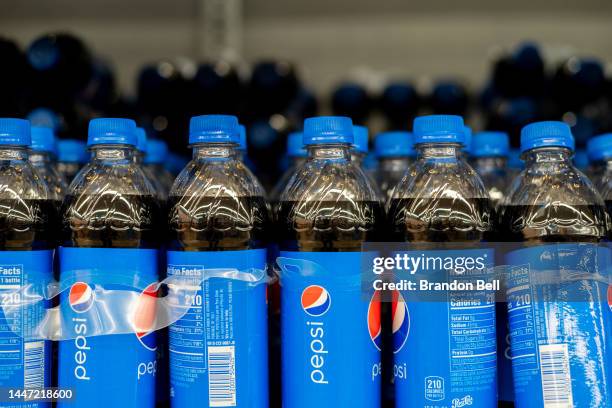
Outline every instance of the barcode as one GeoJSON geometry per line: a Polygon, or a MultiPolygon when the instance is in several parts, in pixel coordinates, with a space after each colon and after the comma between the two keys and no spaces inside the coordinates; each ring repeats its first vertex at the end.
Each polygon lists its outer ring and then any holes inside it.
{"type": "Polygon", "coordinates": [[[573,403],[569,362],[568,349],[567,344],[554,344],[552,345],[540,345],[539,350],[544,406],[545,408],[569,408],[573,407],[573,403]]]}
{"type": "Polygon", "coordinates": [[[208,346],[208,353],[209,385],[209,405],[212,407],[223,407],[236,406],[236,390],[235,367],[235,350],[234,346],[208,346]]]}
{"type": "Polygon", "coordinates": [[[45,362],[45,341],[38,341],[36,342],[26,342],[24,345],[25,352],[24,353],[24,389],[35,388],[42,388],[46,385],[44,384],[45,362]]]}

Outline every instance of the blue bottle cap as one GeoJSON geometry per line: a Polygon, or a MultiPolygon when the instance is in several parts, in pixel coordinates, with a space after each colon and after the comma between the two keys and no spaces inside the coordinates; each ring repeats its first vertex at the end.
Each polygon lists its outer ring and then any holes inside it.
{"type": "Polygon", "coordinates": [[[23,119],[9,118],[0,118],[0,145],[27,146],[31,145],[31,133],[29,121],[23,119]]]}
{"type": "Polygon", "coordinates": [[[564,147],[574,151],[575,145],[574,138],[569,127],[566,123],[558,121],[543,121],[530,124],[524,127],[521,131],[521,153],[535,148],[544,147],[564,147]]]}
{"type": "Polygon", "coordinates": [[[42,152],[56,154],[57,152],[57,148],[56,141],[54,133],[52,129],[48,127],[38,126],[31,126],[31,139],[30,150],[37,152],[42,152]]]}
{"type": "Polygon", "coordinates": [[[472,149],[472,131],[471,127],[467,126],[464,126],[464,145],[463,150],[469,155],[471,155],[472,149]]]}
{"type": "Polygon", "coordinates": [[[333,144],[337,143],[344,144],[353,144],[354,140],[352,120],[350,118],[341,116],[321,116],[319,117],[307,118],[304,122],[304,126],[303,141],[304,145],[323,144],[333,144]]]}
{"type": "Polygon", "coordinates": [[[190,121],[189,136],[189,144],[208,143],[229,143],[238,144],[240,140],[240,134],[239,125],[237,117],[230,115],[203,115],[192,117],[190,121]]]}
{"type": "Polygon", "coordinates": [[[377,135],[375,139],[375,152],[378,157],[410,157],[415,155],[414,144],[414,137],[410,132],[404,131],[390,131],[386,132],[383,132],[377,135]]]}
{"type": "Polygon", "coordinates": [[[369,139],[369,135],[368,128],[363,126],[353,125],[353,136],[354,140],[353,143],[353,147],[354,151],[363,154],[367,154],[369,149],[368,147],[369,139]]]}
{"type": "Polygon", "coordinates": [[[425,143],[459,143],[463,144],[465,140],[465,132],[463,119],[459,116],[453,115],[429,115],[415,118],[413,124],[413,131],[416,144],[425,143]]]}
{"type": "Polygon", "coordinates": [[[471,154],[475,157],[499,156],[504,157],[508,156],[509,152],[509,139],[507,133],[498,131],[482,131],[473,136],[471,154]]]}
{"type": "Polygon", "coordinates": [[[244,152],[248,151],[247,150],[247,144],[246,129],[244,125],[239,125],[239,145],[237,149],[238,150],[244,152]]]}
{"type": "Polygon", "coordinates": [[[164,162],[166,158],[168,153],[168,149],[167,145],[164,141],[160,140],[152,139],[147,139],[147,153],[144,160],[145,163],[150,163],[159,164],[164,162]]]}
{"type": "Polygon", "coordinates": [[[136,124],[133,120],[121,118],[98,118],[96,119],[92,119],[89,123],[88,138],[87,145],[90,146],[105,144],[116,144],[137,146],[136,124]]]}
{"type": "Polygon", "coordinates": [[[136,149],[140,152],[146,154],[147,152],[147,135],[145,130],[141,127],[137,127],[135,133],[136,131],[136,136],[137,140],[136,149]]]}
{"type": "Polygon", "coordinates": [[[587,153],[589,161],[600,161],[610,157],[612,157],[612,133],[607,133],[595,137],[591,139],[587,142],[587,153]]]}
{"type": "Polygon", "coordinates": [[[65,162],[70,162],[82,164],[86,163],[89,159],[89,155],[87,151],[86,145],[83,141],[71,139],[67,139],[63,140],[60,139],[57,144],[58,152],[58,161],[65,162]]]}
{"type": "Polygon", "coordinates": [[[287,155],[290,157],[307,157],[307,151],[304,147],[303,140],[303,132],[293,132],[288,135],[287,144],[287,155]]]}

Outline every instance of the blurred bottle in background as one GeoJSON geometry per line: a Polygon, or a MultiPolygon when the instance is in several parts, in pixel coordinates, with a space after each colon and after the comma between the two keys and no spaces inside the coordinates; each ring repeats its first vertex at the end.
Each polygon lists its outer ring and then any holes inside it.
{"type": "Polygon", "coordinates": [[[57,146],[54,134],[52,128],[33,126],[31,128],[31,140],[29,160],[47,184],[50,194],[49,198],[55,202],[58,212],[67,188],[67,183],[64,177],[57,169],[55,162],[57,155],[57,146]]]}
{"type": "Polygon", "coordinates": [[[384,89],[378,101],[379,107],[385,117],[387,122],[386,127],[390,130],[408,130],[410,125],[420,108],[421,100],[416,88],[409,82],[398,82],[390,82],[384,89]]]}
{"type": "Polygon", "coordinates": [[[57,145],[58,156],[57,167],[58,172],[63,176],[69,184],[84,164],[88,162],[90,155],[87,150],[86,145],[83,141],[68,139],[58,140],[57,145]]]}
{"type": "Polygon", "coordinates": [[[2,89],[2,98],[0,98],[0,116],[9,117],[21,117],[25,115],[25,90],[31,74],[25,55],[15,42],[9,39],[0,37],[0,55],[2,59],[2,64],[0,64],[0,89],[2,89]]]}
{"type": "Polygon", "coordinates": [[[343,116],[351,118],[354,124],[359,125],[365,125],[370,115],[373,105],[373,101],[365,87],[357,83],[351,82],[347,82],[338,85],[331,95],[332,112],[337,116],[343,116]]]}
{"type": "Polygon", "coordinates": [[[512,175],[507,164],[509,149],[509,141],[508,136],[505,132],[486,131],[477,133],[473,138],[472,149],[472,165],[483,181],[488,192],[493,206],[497,207],[504,202],[505,193],[511,181],[512,175]]]}
{"type": "Polygon", "coordinates": [[[287,155],[290,161],[290,165],[270,193],[269,197],[272,204],[276,203],[281,194],[290,180],[300,167],[305,161],[307,156],[307,152],[303,142],[303,132],[293,132],[288,135],[287,144],[287,155]]]}
{"type": "Polygon", "coordinates": [[[431,111],[436,114],[452,114],[465,117],[469,107],[469,96],[467,88],[461,83],[455,80],[442,80],[434,84],[428,99],[428,104],[431,111]]]}
{"type": "Polygon", "coordinates": [[[375,139],[375,150],[378,161],[378,166],[375,175],[376,183],[384,197],[386,203],[393,194],[393,189],[405,174],[416,156],[416,151],[414,148],[414,139],[412,133],[405,131],[390,131],[378,134],[375,139]]]}
{"type": "Polygon", "coordinates": [[[147,139],[147,153],[144,159],[144,169],[149,178],[156,181],[158,195],[165,201],[174,181],[174,176],[164,167],[164,163],[167,158],[168,150],[165,142],[157,139],[147,139]]]}
{"type": "Polygon", "coordinates": [[[599,135],[589,140],[587,144],[587,153],[589,161],[589,166],[586,173],[600,193],[609,181],[612,175],[612,133],[607,134],[599,135]]]}

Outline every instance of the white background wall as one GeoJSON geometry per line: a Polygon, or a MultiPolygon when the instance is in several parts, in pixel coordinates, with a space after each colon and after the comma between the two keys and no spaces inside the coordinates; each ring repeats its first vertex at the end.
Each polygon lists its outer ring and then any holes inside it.
{"type": "MultiPolygon", "coordinates": [[[[462,0],[245,0],[243,6],[242,59],[249,62],[265,57],[286,58],[297,63],[307,81],[318,90],[324,90],[341,79],[369,69],[398,78],[434,78],[455,74],[474,84],[480,83],[487,72],[487,59],[497,46],[511,46],[524,39],[542,41],[555,56],[576,49],[580,55],[597,56],[612,63],[612,2],[595,0],[570,1],[554,0],[516,0],[512,1],[462,0]]],[[[116,66],[122,88],[131,91],[139,65],[163,57],[186,56],[201,60],[202,48],[202,0],[0,0],[0,35],[16,38],[23,46],[41,33],[51,30],[68,30],[82,36],[99,53],[111,59],[116,66]]]]}

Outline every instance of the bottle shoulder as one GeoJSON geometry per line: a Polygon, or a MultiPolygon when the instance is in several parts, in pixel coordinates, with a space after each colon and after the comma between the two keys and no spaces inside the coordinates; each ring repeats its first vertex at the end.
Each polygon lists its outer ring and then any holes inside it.
{"type": "Polygon", "coordinates": [[[360,167],[350,161],[316,160],[309,160],[297,169],[281,194],[280,201],[297,202],[307,201],[326,202],[340,202],[344,201],[359,202],[373,202],[379,199],[375,189],[370,179],[360,167]]]}

